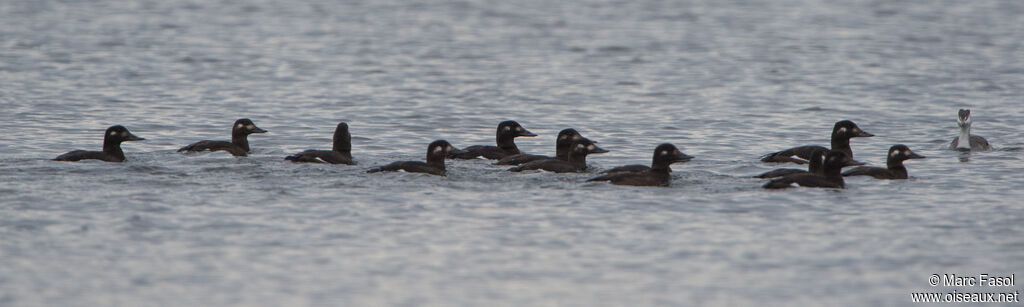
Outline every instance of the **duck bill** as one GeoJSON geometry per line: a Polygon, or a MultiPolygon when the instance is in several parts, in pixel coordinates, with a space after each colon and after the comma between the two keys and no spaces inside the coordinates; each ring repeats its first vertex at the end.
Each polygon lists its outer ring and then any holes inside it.
{"type": "Polygon", "coordinates": [[[675,155],[674,155],[670,161],[672,163],[682,162],[686,162],[691,160],[695,157],[680,153],[675,155]]]}
{"type": "Polygon", "coordinates": [[[267,133],[268,131],[264,129],[258,127],[254,127],[254,130],[253,128],[252,133],[267,133]]]}
{"type": "Polygon", "coordinates": [[[861,132],[854,136],[857,137],[871,137],[875,136],[875,135],[862,130],[861,132]]]}
{"type": "Polygon", "coordinates": [[[537,136],[537,135],[529,131],[524,128],[522,131],[517,131],[515,135],[517,137],[533,137],[537,136]]]}
{"type": "Polygon", "coordinates": [[[913,152],[912,152],[906,157],[909,159],[922,159],[926,158],[925,156],[917,154],[913,152]]]}
{"type": "Polygon", "coordinates": [[[594,145],[594,148],[590,150],[589,151],[590,154],[594,154],[605,153],[609,152],[609,151],[594,145]]]}
{"type": "Polygon", "coordinates": [[[855,166],[860,166],[865,165],[865,163],[850,159],[843,161],[842,167],[855,166]]]}
{"type": "Polygon", "coordinates": [[[145,138],[139,137],[133,134],[129,133],[128,137],[124,140],[127,141],[140,141],[145,140],[145,138]]]}

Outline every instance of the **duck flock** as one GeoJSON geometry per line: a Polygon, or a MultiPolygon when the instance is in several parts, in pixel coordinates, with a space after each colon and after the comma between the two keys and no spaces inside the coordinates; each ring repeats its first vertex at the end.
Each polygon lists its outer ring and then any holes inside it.
{"type": "MultiPolygon", "coordinates": [[[[368,173],[403,171],[446,176],[445,159],[484,159],[498,160],[495,164],[513,166],[507,171],[516,172],[539,170],[560,173],[580,173],[588,171],[586,157],[590,154],[608,153],[594,142],[573,129],[564,129],[557,134],[555,156],[527,154],[520,152],[513,140],[518,137],[532,137],[536,136],[514,120],[499,122],[496,133],[496,146],[476,145],[458,149],[445,140],[436,140],[427,146],[426,161],[399,161],[367,169],[368,173]]],[[[814,145],[796,147],[764,155],[760,160],[769,163],[787,163],[808,164],[807,170],[789,168],[773,170],[753,177],[771,180],[762,186],[767,189],[789,188],[795,185],[807,187],[845,188],[843,176],[869,176],[879,179],[908,179],[908,173],[902,161],[925,158],[901,144],[892,145],[888,152],[886,167],[871,167],[855,160],[849,143],[851,138],[874,136],[847,119],[835,123],[831,136],[831,148],[814,145]],[[843,167],[856,166],[844,172],[843,167]]],[[[669,186],[671,182],[671,164],[690,161],[693,157],[685,154],[672,144],[664,143],[655,147],[651,165],[627,165],[605,170],[587,181],[604,181],[619,185],[646,186],[669,186]]],[[[124,162],[125,156],[120,146],[123,141],[144,141],[119,124],[105,130],[103,151],[74,150],[56,157],[55,161],[76,161],[93,159],[111,162],[124,162]]],[[[322,163],[355,165],[351,152],[351,137],[347,123],[341,122],[335,129],[332,150],[308,150],[283,158],[296,163],[322,163]]],[[[231,141],[204,140],[180,148],[177,152],[225,151],[235,156],[247,156],[250,151],[247,137],[251,134],[268,132],[256,126],[250,119],[242,118],[234,122],[231,141]]],[[[971,134],[971,110],[959,109],[957,121],[961,133],[948,145],[950,149],[966,151],[984,151],[992,148],[984,137],[971,134]]]]}

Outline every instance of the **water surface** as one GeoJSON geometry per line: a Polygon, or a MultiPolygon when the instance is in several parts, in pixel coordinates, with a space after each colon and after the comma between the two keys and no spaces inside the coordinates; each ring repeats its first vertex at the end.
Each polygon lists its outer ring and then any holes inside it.
{"type": "Polygon", "coordinates": [[[0,4],[0,205],[0,306],[275,306],[290,305],[393,306],[698,305],[717,306],[910,305],[910,291],[979,290],[928,286],[930,274],[1024,274],[1024,177],[1020,176],[1024,93],[1024,3],[1017,1],[563,1],[150,1],[11,0],[0,4]],[[411,174],[364,174],[366,168],[396,160],[423,160],[428,142],[443,138],[458,146],[493,143],[495,124],[512,118],[540,136],[517,140],[523,152],[552,154],[556,132],[571,126],[612,152],[589,158],[594,169],[649,162],[654,146],[669,141],[697,159],[674,167],[674,184],[668,188],[642,188],[583,182],[592,174],[510,173],[483,160],[450,162],[448,178],[411,174]],[[792,146],[827,143],[833,122],[850,119],[877,136],[852,141],[858,160],[881,166],[890,145],[902,142],[929,159],[907,162],[912,180],[848,179],[846,190],[808,189],[766,191],[750,176],[779,166],[757,162],[760,155],[792,146]],[[175,149],[200,139],[228,139],[231,122],[246,116],[271,133],[249,137],[254,154],[242,159],[219,153],[181,155],[175,149]],[[128,163],[62,163],[47,160],[72,149],[99,150],[104,128],[119,123],[148,140],[124,144],[128,163]],[[350,123],[357,166],[287,164],[282,157],[307,148],[329,149],[332,130],[340,120],[350,123]],[[944,149],[956,135],[956,109],[974,109],[974,133],[987,137],[996,151],[966,154],[944,149]]]}

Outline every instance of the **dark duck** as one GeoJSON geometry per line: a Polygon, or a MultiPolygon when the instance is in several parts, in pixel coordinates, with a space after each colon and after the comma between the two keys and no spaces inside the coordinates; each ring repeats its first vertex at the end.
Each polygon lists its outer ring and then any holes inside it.
{"type": "Polygon", "coordinates": [[[289,160],[294,162],[343,164],[352,165],[357,164],[352,160],[351,149],[351,137],[347,123],[341,121],[336,128],[333,137],[333,146],[332,150],[315,150],[311,149],[292,155],[285,157],[285,160],[289,160]]]}
{"type": "Polygon", "coordinates": [[[416,161],[400,161],[370,169],[367,173],[387,172],[404,171],[414,173],[425,173],[434,175],[445,176],[446,174],[445,157],[452,153],[457,153],[462,152],[445,140],[438,140],[429,144],[427,150],[426,162],[416,161]]]}
{"type": "Polygon", "coordinates": [[[525,154],[518,154],[510,155],[500,159],[495,165],[518,165],[536,160],[551,159],[568,160],[568,155],[572,143],[583,139],[583,136],[574,129],[569,128],[560,131],[556,139],[556,153],[555,157],[541,155],[525,154]]]}
{"type": "Polygon", "coordinates": [[[232,131],[232,137],[231,141],[220,141],[204,140],[186,146],[179,149],[177,152],[226,151],[235,156],[247,156],[250,151],[250,148],[247,140],[247,136],[254,133],[265,133],[268,131],[255,126],[251,119],[243,118],[236,121],[233,126],[232,131]]]}
{"type": "Polygon", "coordinates": [[[926,157],[917,154],[912,151],[906,146],[901,144],[891,146],[888,152],[887,163],[887,168],[862,166],[854,168],[842,173],[843,176],[871,176],[878,179],[908,179],[908,172],[902,162],[911,159],[922,159],[926,157]]]}
{"type": "Polygon", "coordinates": [[[966,151],[983,151],[990,150],[991,147],[985,138],[977,135],[972,135],[970,134],[972,122],[971,117],[971,111],[968,109],[960,109],[958,113],[958,121],[957,123],[960,129],[960,135],[953,139],[949,147],[951,149],[966,151]]]}
{"type": "Polygon", "coordinates": [[[573,143],[568,154],[567,160],[553,159],[535,160],[509,169],[509,171],[515,172],[519,172],[527,170],[543,170],[558,173],[583,172],[587,169],[586,162],[586,156],[590,154],[606,153],[608,151],[599,147],[591,140],[584,138],[573,143]]]}
{"type": "Polygon", "coordinates": [[[762,186],[766,189],[778,189],[791,187],[794,183],[800,186],[807,187],[832,188],[845,188],[845,183],[841,171],[842,167],[846,164],[847,160],[846,154],[840,151],[831,151],[826,154],[821,174],[805,173],[799,173],[787,175],[773,180],[762,186]]]}
{"type": "MultiPolygon", "coordinates": [[[[843,120],[835,123],[831,137],[831,151],[836,151],[844,153],[848,159],[853,160],[853,154],[849,142],[851,138],[860,137],[873,137],[874,135],[866,132],[859,128],[854,122],[847,120],[843,120]]],[[[828,149],[822,146],[812,145],[796,147],[781,151],[768,154],[762,157],[761,161],[766,162],[791,162],[801,164],[807,163],[814,151],[820,149],[828,149]]]]}
{"type": "Polygon", "coordinates": [[[115,125],[106,129],[104,137],[103,150],[99,151],[76,150],[60,155],[53,160],[58,161],[76,161],[93,159],[111,162],[121,162],[125,161],[125,156],[120,146],[123,141],[140,141],[145,139],[132,134],[124,127],[120,125],[115,125]]]}
{"type": "MultiPolygon", "coordinates": [[[[755,178],[773,178],[780,177],[792,174],[802,173],[823,174],[823,166],[825,157],[829,151],[822,148],[814,151],[808,163],[808,169],[804,170],[791,168],[776,169],[753,177],[755,178]]],[[[859,163],[852,160],[846,160],[843,165],[844,167],[860,165],[859,163]]]]}
{"type": "Polygon", "coordinates": [[[666,143],[660,145],[655,148],[652,160],[652,164],[649,168],[645,166],[643,171],[623,171],[610,173],[587,180],[588,182],[593,181],[608,181],[613,184],[620,185],[643,186],[669,186],[671,182],[671,174],[670,164],[689,161],[692,157],[683,153],[672,144],[666,143]]]}
{"type": "Polygon", "coordinates": [[[525,129],[518,123],[514,121],[505,121],[498,124],[496,135],[496,140],[497,146],[475,145],[467,147],[457,153],[452,153],[449,158],[462,159],[473,159],[479,157],[483,157],[487,159],[500,159],[512,155],[521,154],[514,142],[515,137],[534,137],[536,135],[525,129]]]}
{"type": "MultiPolygon", "coordinates": [[[[670,148],[678,152],[678,149],[672,144],[665,143],[655,148],[656,155],[654,161],[652,162],[652,166],[640,165],[640,164],[620,166],[600,172],[603,174],[608,174],[608,175],[620,173],[626,173],[639,172],[643,173],[648,171],[657,166],[657,153],[661,147],[667,145],[672,147],[670,148]]],[[[678,155],[672,157],[673,161],[670,163],[676,163],[687,162],[693,159],[695,157],[684,154],[680,151],[678,155]]],[[[671,169],[666,166],[666,170],[671,171],[671,169]]]]}

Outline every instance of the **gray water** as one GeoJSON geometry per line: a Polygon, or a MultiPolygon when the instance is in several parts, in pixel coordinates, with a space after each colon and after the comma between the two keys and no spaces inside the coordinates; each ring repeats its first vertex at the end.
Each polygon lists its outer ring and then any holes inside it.
{"type": "Polygon", "coordinates": [[[1024,287],[930,287],[930,274],[1024,274],[1024,179],[1021,169],[1024,81],[1024,1],[546,1],[373,1],[7,0],[0,2],[0,278],[1,306],[454,306],[554,306],[700,305],[713,306],[911,305],[911,291],[1012,292],[1024,287]],[[653,147],[669,141],[697,159],[674,167],[674,183],[668,188],[626,187],[583,182],[593,174],[510,173],[486,160],[450,161],[448,178],[406,173],[364,174],[366,168],[396,160],[422,160],[429,141],[445,138],[457,146],[492,144],[496,123],[512,118],[540,136],[517,139],[523,152],[552,154],[556,132],[571,126],[612,152],[589,157],[594,169],[649,162],[653,147]],[[902,143],[929,158],[907,162],[911,180],[848,179],[846,190],[814,189],[762,190],[763,181],[745,177],[785,165],[760,163],[761,154],[797,145],[826,144],[833,122],[850,118],[876,137],[852,140],[858,160],[882,166],[889,145],[902,143]],[[224,153],[178,154],[175,149],[201,139],[228,139],[231,122],[246,116],[271,133],[249,137],[254,154],[240,159],[224,153]],[[332,130],[340,120],[350,123],[357,166],[291,164],[281,158],[304,149],[329,149],[332,130]],[[125,143],[126,163],[49,161],[72,149],[99,150],[104,128],[120,123],[147,141],[125,143]],[[974,110],[974,133],[987,137],[997,150],[966,154],[944,148],[957,135],[956,110],[965,107],[974,110]]]}

